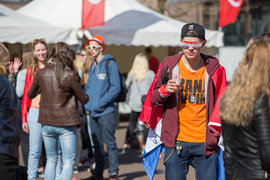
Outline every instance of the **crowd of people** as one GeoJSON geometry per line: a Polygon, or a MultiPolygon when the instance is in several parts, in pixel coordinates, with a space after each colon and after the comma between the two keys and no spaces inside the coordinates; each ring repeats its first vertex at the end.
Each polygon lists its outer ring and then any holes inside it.
{"type": "MultiPolygon", "coordinates": [[[[122,154],[128,153],[132,139],[138,139],[140,149],[143,155],[147,143],[148,125],[143,126],[142,136],[138,136],[137,128],[145,99],[152,83],[154,87],[151,97],[147,99],[154,107],[164,107],[162,119],[161,140],[164,144],[164,151],[165,178],[169,180],[185,180],[190,166],[194,167],[197,179],[217,180],[219,176],[220,164],[218,160],[219,153],[224,151],[223,157],[226,179],[240,180],[253,179],[270,179],[270,36],[269,32],[251,39],[248,44],[231,83],[227,86],[225,69],[216,57],[200,53],[207,42],[205,35],[205,29],[201,24],[189,23],[183,26],[181,30],[180,44],[182,51],[176,55],[165,57],[160,66],[159,61],[153,54],[151,48],[146,48],[144,53],[137,54],[134,58],[133,64],[125,80],[125,84],[128,90],[126,101],[131,110],[124,144],[122,148],[122,154]],[[221,124],[222,134],[217,134],[207,124],[212,120],[221,124]],[[224,149],[219,143],[222,136],[224,140],[224,149]]],[[[80,52],[82,66],[78,67],[75,61],[77,55],[66,43],[60,42],[55,44],[50,52],[45,39],[35,39],[32,43],[32,49],[28,49],[23,52],[22,61],[17,57],[11,60],[9,52],[5,45],[0,43],[0,148],[0,177],[9,180],[35,179],[44,176],[45,180],[69,180],[73,179],[73,173],[78,172],[83,149],[87,149],[87,156],[92,159],[89,169],[92,174],[90,178],[96,180],[103,179],[107,155],[109,168],[108,175],[111,180],[119,178],[119,155],[115,137],[116,125],[116,114],[115,101],[121,90],[121,80],[118,67],[112,55],[104,53],[106,47],[102,36],[97,35],[87,41],[86,45],[80,52]],[[25,167],[19,166],[19,147],[20,143],[25,167]]],[[[150,114],[156,112],[151,110],[150,114]]]]}

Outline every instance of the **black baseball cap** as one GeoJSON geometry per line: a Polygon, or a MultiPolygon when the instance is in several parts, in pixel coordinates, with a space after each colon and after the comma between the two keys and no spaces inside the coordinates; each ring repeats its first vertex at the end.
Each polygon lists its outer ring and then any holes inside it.
{"type": "Polygon", "coordinates": [[[185,24],[182,28],[181,33],[181,39],[183,39],[185,37],[196,37],[200,39],[206,40],[205,37],[205,29],[202,25],[195,23],[187,23],[189,24],[185,24]],[[192,30],[196,32],[198,34],[196,35],[188,35],[186,34],[188,30],[192,30]]]}

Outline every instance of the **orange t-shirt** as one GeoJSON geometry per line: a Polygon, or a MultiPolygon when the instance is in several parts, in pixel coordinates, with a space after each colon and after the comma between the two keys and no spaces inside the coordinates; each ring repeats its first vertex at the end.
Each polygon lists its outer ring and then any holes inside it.
{"type": "Polygon", "coordinates": [[[205,63],[197,72],[190,72],[185,66],[183,62],[182,57],[179,62],[179,73],[182,78],[180,85],[179,92],[178,106],[179,124],[179,131],[177,136],[177,140],[188,142],[205,142],[206,124],[206,117],[205,94],[205,63]]]}

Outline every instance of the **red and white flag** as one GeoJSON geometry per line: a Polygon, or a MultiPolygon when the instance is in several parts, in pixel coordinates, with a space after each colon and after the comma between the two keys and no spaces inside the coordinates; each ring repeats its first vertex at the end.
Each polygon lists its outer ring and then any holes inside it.
{"type": "Polygon", "coordinates": [[[90,27],[104,25],[105,23],[104,16],[105,18],[105,0],[83,0],[82,7],[82,25],[81,29],[90,28],[90,27]]]}
{"type": "Polygon", "coordinates": [[[243,2],[243,0],[220,0],[220,8],[219,23],[219,27],[223,27],[227,25],[227,24],[234,23],[238,14],[240,9],[243,2]]]}

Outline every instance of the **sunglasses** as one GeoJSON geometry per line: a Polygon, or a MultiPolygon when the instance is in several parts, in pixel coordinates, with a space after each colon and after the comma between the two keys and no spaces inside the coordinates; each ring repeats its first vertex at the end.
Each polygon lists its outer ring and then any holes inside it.
{"type": "Polygon", "coordinates": [[[90,50],[91,49],[96,50],[100,48],[102,46],[93,45],[91,46],[87,46],[87,49],[90,50]]]}
{"type": "Polygon", "coordinates": [[[186,49],[190,47],[191,46],[195,49],[200,49],[203,43],[204,42],[196,42],[184,41],[180,41],[180,44],[183,49],[186,49]]]}

